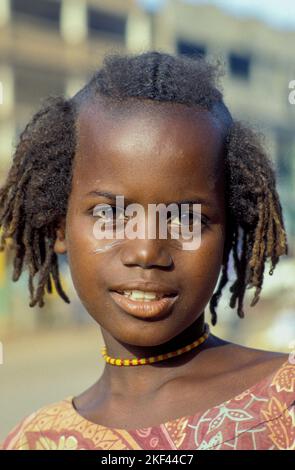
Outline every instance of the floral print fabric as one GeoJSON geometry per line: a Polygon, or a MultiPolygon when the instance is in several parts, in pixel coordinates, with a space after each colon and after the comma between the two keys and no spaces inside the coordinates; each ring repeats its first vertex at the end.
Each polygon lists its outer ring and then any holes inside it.
{"type": "Polygon", "coordinates": [[[71,396],[59,402],[45,406],[25,418],[9,433],[2,445],[2,450],[81,450],[85,449],[96,450],[209,450],[295,450],[295,366],[287,360],[278,370],[235,397],[204,412],[199,412],[191,416],[181,417],[156,426],[128,430],[108,427],[90,422],[81,416],[74,408],[71,396]]]}

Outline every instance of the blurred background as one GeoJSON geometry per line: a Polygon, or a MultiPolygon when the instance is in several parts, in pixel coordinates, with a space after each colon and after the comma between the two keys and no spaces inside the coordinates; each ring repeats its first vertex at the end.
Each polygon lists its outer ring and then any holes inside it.
{"type": "MultiPolygon", "coordinates": [[[[255,348],[290,352],[291,341],[295,339],[295,190],[295,104],[290,103],[291,81],[295,79],[295,5],[292,0],[268,1],[126,0],[0,0],[0,185],[4,182],[19,134],[46,96],[61,94],[69,97],[76,93],[100,64],[106,52],[122,51],[139,52],[151,49],[192,56],[200,54],[213,61],[217,59],[222,62],[225,72],[222,82],[226,102],[235,117],[249,122],[265,134],[265,144],[275,164],[279,191],[281,198],[289,240],[289,255],[282,258],[271,277],[266,269],[261,299],[255,307],[248,307],[254,291],[248,291],[245,304],[246,316],[241,320],[228,305],[229,292],[226,288],[218,308],[218,324],[210,330],[225,339],[255,348]]],[[[60,256],[60,266],[62,283],[72,302],[67,305],[54,293],[45,297],[46,307],[29,307],[28,279],[25,272],[17,283],[11,281],[12,252],[0,253],[0,343],[0,403],[0,441],[21,418],[43,405],[81,392],[97,380],[105,365],[100,353],[102,340],[99,328],[89,317],[75,293],[69,272],[66,257],[60,256]]]]}

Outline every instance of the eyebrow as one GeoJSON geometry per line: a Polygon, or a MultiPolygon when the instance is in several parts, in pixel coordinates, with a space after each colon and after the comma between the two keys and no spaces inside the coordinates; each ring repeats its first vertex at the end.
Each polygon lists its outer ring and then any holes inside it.
{"type": "MultiPolygon", "coordinates": [[[[165,203],[166,205],[173,204],[202,204],[208,206],[212,206],[212,204],[207,200],[203,198],[197,197],[196,198],[190,199],[186,199],[178,201],[170,201],[165,203]]],[[[113,193],[106,191],[92,190],[85,195],[88,196],[98,196],[107,198],[115,202],[116,202],[116,196],[120,196],[113,193]]],[[[128,204],[129,204],[136,202],[130,199],[129,199],[124,196],[124,201],[128,204]]]]}

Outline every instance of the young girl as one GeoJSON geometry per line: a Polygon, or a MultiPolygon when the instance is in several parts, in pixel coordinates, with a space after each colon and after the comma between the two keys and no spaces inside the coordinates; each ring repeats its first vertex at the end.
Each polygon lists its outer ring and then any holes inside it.
{"type": "MultiPolygon", "coordinates": [[[[232,118],[217,87],[217,68],[202,59],[188,59],[153,51],[134,56],[113,54],[105,58],[103,65],[73,98],[49,97],[21,134],[7,180],[0,193],[2,250],[7,238],[11,238],[15,251],[13,281],[17,281],[26,267],[29,274],[30,306],[43,306],[45,292],[51,293],[53,282],[62,300],[70,302],[60,283],[57,254],[66,253],[73,282],[82,303],[101,328],[105,344],[101,359],[105,361],[104,373],[90,388],[79,395],[45,406],[22,420],[9,434],[2,445],[5,449],[294,449],[294,366],[286,354],[249,348],[226,341],[214,335],[204,318],[205,307],[209,304],[212,327],[217,323],[217,305],[223,289],[228,281],[228,267],[231,253],[236,277],[230,288],[230,305],[243,318],[243,301],[246,288],[255,288],[252,305],[257,304],[262,286],[266,260],[270,260],[272,273],[281,255],[287,254],[286,233],[272,165],[262,146],[256,133],[232,118]],[[113,227],[108,210],[116,209],[116,196],[124,196],[124,204],[138,203],[145,209],[151,204],[201,204],[201,245],[195,250],[182,249],[181,241],[156,237],[126,238],[114,241],[95,238],[93,228],[97,220],[113,227]],[[37,287],[33,282],[38,274],[37,287]]],[[[180,227],[185,220],[170,217],[168,226],[180,227]]],[[[123,211],[118,220],[128,220],[123,211]]],[[[186,211],[190,226],[192,211],[186,211]]]]}

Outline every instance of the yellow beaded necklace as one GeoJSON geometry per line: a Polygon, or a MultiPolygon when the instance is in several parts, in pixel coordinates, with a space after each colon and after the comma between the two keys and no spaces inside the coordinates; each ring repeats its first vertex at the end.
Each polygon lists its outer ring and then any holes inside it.
{"type": "Polygon", "coordinates": [[[150,364],[164,360],[173,357],[177,356],[189,351],[203,343],[209,336],[210,332],[209,326],[206,322],[204,326],[204,334],[192,343],[184,347],[180,348],[175,351],[146,358],[125,359],[113,358],[108,355],[107,356],[106,347],[101,348],[101,352],[106,362],[113,365],[122,366],[134,366],[141,365],[150,364]]]}

